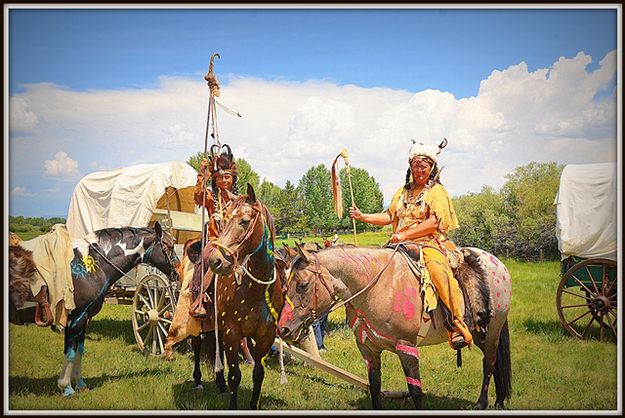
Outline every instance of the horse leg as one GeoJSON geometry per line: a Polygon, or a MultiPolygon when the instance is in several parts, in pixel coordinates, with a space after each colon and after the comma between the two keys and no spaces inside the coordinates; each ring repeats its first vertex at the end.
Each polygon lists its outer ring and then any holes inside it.
{"type": "MultiPolygon", "coordinates": [[[[228,385],[230,392],[230,396],[229,409],[237,409],[237,399],[238,389],[241,378],[241,374],[238,363],[238,355],[240,340],[240,335],[238,331],[231,332],[227,335],[228,339],[223,339],[222,345],[226,352],[226,359],[229,367],[228,374],[228,385]]],[[[234,327],[230,328],[234,331],[234,327]]]]}
{"type": "Polygon", "coordinates": [[[191,344],[193,349],[194,355],[194,369],[193,373],[194,385],[193,390],[202,390],[203,388],[201,381],[202,374],[201,373],[201,366],[200,362],[201,358],[201,350],[202,340],[201,336],[191,336],[191,344]]]}
{"type": "MultiPolygon", "coordinates": [[[[208,331],[205,335],[204,341],[207,346],[207,354],[206,358],[209,369],[215,370],[216,352],[216,344],[215,331],[208,331]]],[[[227,390],[225,378],[223,368],[222,370],[215,372],[215,383],[218,389],[219,393],[225,393],[227,390]]],[[[220,350],[220,356],[221,364],[223,364],[223,350],[220,350]]]]}
{"type": "Polygon", "coordinates": [[[368,372],[369,388],[373,409],[381,409],[381,364],[380,357],[381,351],[375,351],[363,344],[358,343],[358,347],[366,364],[368,372]]]}
{"type": "Polygon", "coordinates": [[[476,344],[482,351],[484,355],[483,360],[483,378],[480,396],[473,409],[486,409],[488,405],[488,392],[491,376],[494,377],[496,393],[495,407],[499,408],[503,408],[505,399],[510,397],[511,393],[511,379],[510,346],[507,319],[500,328],[496,324],[492,323],[484,341],[481,341],[476,344]]]}
{"type": "Polygon", "coordinates": [[[250,409],[257,411],[258,407],[261,389],[264,378],[264,365],[266,358],[269,353],[274,341],[273,334],[268,334],[256,341],[254,352],[253,385],[253,389],[250,404],[250,409]]]}
{"type": "Polygon", "coordinates": [[[416,409],[422,409],[422,400],[423,394],[422,385],[420,377],[419,364],[419,353],[417,348],[407,341],[399,340],[396,345],[396,352],[400,360],[407,381],[408,389],[416,409]]]}
{"type": "Polygon", "coordinates": [[[75,390],[79,391],[88,390],[87,384],[85,382],[82,378],[81,374],[81,370],[82,360],[84,353],[84,332],[78,344],[73,367],[71,375],[71,380],[74,384],[75,390]]]}
{"type": "Polygon", "coordinates": [[[71,384],[71,380],[74,364],[76,360],[76,355],[78,351],[78,344],[82,341],[84,345],[84,337],[86,322],[85,315],[80,315],[79,320],[71,319],[70,320],[64,334],[64,348],[65,362],[58,380],[57,381],[57,385],[63,392],[63,396],[70,396],[74,395],[75,391],[71,384]]]}

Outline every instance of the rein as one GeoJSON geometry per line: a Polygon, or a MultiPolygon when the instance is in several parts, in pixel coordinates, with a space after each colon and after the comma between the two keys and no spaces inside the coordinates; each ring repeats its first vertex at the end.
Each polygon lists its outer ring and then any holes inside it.
{"type": "MultiPolygon", "coordinates": [[[[338,303],[334,299],[330,306],[320,317],[327,315],[345,305],[360,295],[374,286],[384,272],[389,266],[393,258],[399,247],[400,246],[396,246],[386,264],[367,285],[350,297],[343,301],[338,303]]],[[[319,278],[331,297],[333,297],[333,293],[327,284],[323,279],[318,254],[312,253],[315,259],[316,270],[312,270],[314,275],[319,278]]],[[[311,311],[312,313],[313,323],[316,319],[317,293],[317,286],[315,282],[315,292],[313,296],[314,305],[311,311]]]]}
{"type": "MultiPolygon", "coordinates": [[[[124,272],[101,252],[97,246],[92,243],[87,241],[90,248],[94,249],[106,262],[114,268],[125,277],[133,280],[136,279],[131,277],[124,272]]],[[[146,260],[146,255],[149,257],[155,245],[160,239],[157,237],[151,245],[146,250],[144,254],[141,258],[141,263],[148,263],[148,260],[146,260]]],[[[164,253],[169,263],[172,267],[172,274],[175,270],[173,260],[163,249],[163,253],[164,253]]]]}
{"type": "Polygon", "coordinates": [[[251,237],[253,233],[259,218],[262,218],[263,225],[266,223],[264,215],[262,213],[261,209],[254,206],[250,206],[256,211],[256,215],[250,226],[241,240],[237,242],[235,249],[233,251],[230,247],[220,243],[219,240],[212,241],[212,244],[224,250],[233,257],[234,261],[233,262],[236,280],[239,285],[241,282],[241,272],[243,272],[252,280],[258,284],[263,285],[269,285],[274,283],[277,278],[277,272],[274,266],[272,267],[273,273],[271,279],[267,281],[261,280],[255,277],[249,270],[247,266],[249,259],[261,249],[263,244],[266,240],[266,232],[264,227],[263,238],[255,250],[244,257],[242,262],[240,264],[238,258],[239,254],[239,250],[244,243],[251,237]]]}

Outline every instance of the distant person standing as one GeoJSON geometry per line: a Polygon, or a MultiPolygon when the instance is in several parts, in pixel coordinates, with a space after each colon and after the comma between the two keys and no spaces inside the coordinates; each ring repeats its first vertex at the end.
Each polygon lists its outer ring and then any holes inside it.
{"type": "Polygon", "coordinates": [[[332,246],[336,246],[338,242],[339,238],[339,237],[338,233],[336,229],[333,230],[334,234],[332,238],[332,246]]]}

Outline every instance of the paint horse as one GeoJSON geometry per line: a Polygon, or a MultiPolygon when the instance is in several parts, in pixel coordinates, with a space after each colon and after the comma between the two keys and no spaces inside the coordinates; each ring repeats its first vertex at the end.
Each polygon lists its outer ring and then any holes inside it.
{"type": "Polygon", "coordinates": [[[250,409],[258,409],[261,388],[264,377],[264,363],[276,336],[278,313],[282,309],[283,297],[274,262],[273,250],[275,231],[272,217],[264,204],[256,198],[253,187],[248,184],[247,195],[238,196],[233,202],[232,217],[224,226],[223,231],[213,245],[217,246],[218,250],[208,252],[208,265],[219,277],[216,289],[215,301],[218,313],[217,324],[220,346],[225,353],[228,366],[229,409],[237,409],[237,395],[241,377],[238,361],[239,343],[243,337],[252,337],[255,343],[253,357],[255,362],[252,374],[253,380],[253,388],[250,403],[250,409]]]}
{"type": "MultiPolygon", "coordinates": [[[[286,341],[297,341],[302,338],[309,323],[332,309],[336,296],[345,302],[348,321],[356,337],[356,342],[366,364],[373,409],[381,409],[380,392],[381,384],[380,355],[383,350],[394,352],[400,359],[410,393],[416,408],[421,409],[422,387],[419,369],[419,352],[417,347],[448,342],[448,337],[442,304],[429,313],[424,312],[420,279],[413,271],[406,256],[389,248],[331,247],[312,254],[299,247],[300,257],[293,262],[287,290],[286,303],[279,320],[280,334],[286,341]]],[[[497,258],[487,252],[473,248],[463,248],[464,261],[459,268],[459,281],[470,302],[465,320],[472,323],[474,342],[483,352],[483,382],[476,409],[486,409],[488,400],[488,385],[493,374],[495,382],[497,407],[503,407],[504,399],[509,398],[511,391],[510,347],[507,318],[512,292],[509,272],[497,258]]]]}
{"type": "MultiPolygon", "coordinates": [[[[86,389],[87,385],[81,376],[81,363],[84,352],[84,341],[88,323],[102,308],[106,292],[119,279],[140,263],[147,263],[157,268],[172,279],[176,276],[175,266],[178,262],[174,252],[174,239],[156,223],[154,228],[134,228],[130,227],[105,229],[96,231],[81,240],[73,240],[73,251],[74,257],[71,262],[71,271],[74,293],[75,308],[69,313],[67,324],[64,330],[64,345],[65,363],[57,383],[64,396],[71,396],[78,390],[86,389]]],[[[16,281],[27,279],[27,277],[10,277],[14,288],[18,287],[16,281]]],[[[22,317],[21,323],[33,321],[24,321],[22,317]]]]}

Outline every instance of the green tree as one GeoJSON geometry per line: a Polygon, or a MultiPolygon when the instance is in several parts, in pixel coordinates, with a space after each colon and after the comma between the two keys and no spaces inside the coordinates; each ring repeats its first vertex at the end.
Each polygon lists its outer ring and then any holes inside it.
{"type": "Polygon", "coordinates": [[[251,184],[257,193],[259,189],[260,178],[258,174],[254,171],[249,163],[245,160],[241,158],[236,159],[236,163],[238,175],[238,180],[237,182],[239,193],[245,194],[247,190],[247,183],[251,184]]]}
{"type": "Polygon", "coordinates": [[[510,254],[515,249],[513,220],[504,210],[504,203],[502,195],[488,186],[484,186],[480,193],[461,196],[451,200],[458,218],[459,228],[450,232],[450,238],[459,246],[473,246],[484,249],[497,255],[510,254]]]}
{"type": "MultiPolygon", "coordinates": [[[[351,178],[353,189],[355,205],[364,213],[377,213],[383,211],[383,194],[377,181],[364,169],[354,167],[350,167],[351,178]]],[[[349,208],[352,203],[350,190],[345,168],[343,168],[339,174],[342,189],[344,214],[339,224],[341,228],[348,229],[352,229],[352,221],[348,214],[349,208]]],[[[358,231],[379,229],[379,227],[362,222],[356,222],[356,227],[358,231]]]]}
{"type": "Polygon", "coordinates": [[[333,211],[333,205],[331,185],[331,177],[330,172],[324,164],[320,164],[309,169],[300,180],[298,187],[300,191],[300,197],[303,201],[303,213],[307,221],[308,226],[318,232],[327,231],[339,225],[339,221],[333,211]]]}
{"type": "Polygon", "coordinates": [[[187,161],[185,162],[190,165],[197,171],[198,171],[202,160],[204,157],[204,151],[200,151],[195,154],[189,157],[187,161]]]}
{"type": "Polygon", "coordinates": [[[276,205],[276,214],[274,217],[277,231],[284,233],[292,233],[304,231],[308,228],[303,211],[303,202],[299,191],[288,179],[283,190],[282,189],[278,197],[276,205]]]}
{"type": "Polygon", "coordinates": [[[268,208],[273,215],[277,210],[277,205],[281,191],[281,189],[277,186],[263,178],[263,180],[259,187],[256,191],[257,195],[261,200],[268,208]]]}
{"type": "Polygon", "coordinates": [[[542,249],[545,257],[553,259],[558,257],[557,239],[555,235],[556,211],[553,204],[559,185],[560,176],[564,165],[553,162],[545,163],[532,162],[526,165],[517,167],[514,171],[506,176],[507,180],[501,191],[504,204],[504,210],[514,221],[517,242],[516,255],[529,259],[536,259],[542,249]]]}

